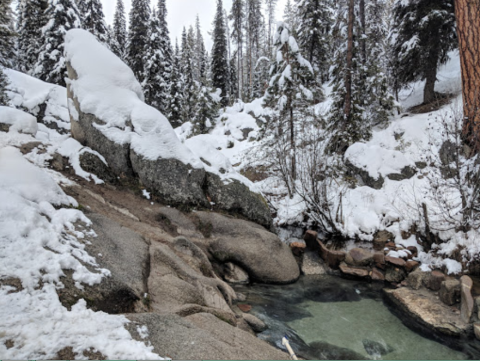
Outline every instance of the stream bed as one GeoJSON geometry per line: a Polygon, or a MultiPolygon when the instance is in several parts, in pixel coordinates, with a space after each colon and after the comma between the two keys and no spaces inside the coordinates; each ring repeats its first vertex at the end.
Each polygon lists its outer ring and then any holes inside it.
{"type": "Polygon", "coordinates": [[[236,286],[235,290],[248,296],[244,303],[252,306],[251,313],[264,321],[270,328],[257,336],[285,351],[281,343],[282,336],[287,336],[292,347],[298,356],[308,359],[378,359],[391,360],[402,359],[459,360],[468,358],[466,354],[452,349],[442,344],[424,337],[406,327],[399,318],[392,314],[383,301],[382,287],[378,284],[347,280],[333,276],[303,276],[296,284],[277,286],[257,284],[246,286],[236,286]]]}

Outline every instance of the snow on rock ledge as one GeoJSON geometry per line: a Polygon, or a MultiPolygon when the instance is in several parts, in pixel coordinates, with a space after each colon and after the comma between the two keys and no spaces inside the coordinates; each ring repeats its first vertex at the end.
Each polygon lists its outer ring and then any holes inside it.
{"type": "Polygon", "coordinates": [[[38,128],[37,121],[35,117],[31,115],[20,110],[15,109],[10,107],[0,106],[0,131],[15,131],[19,133],[27,134],[36,135],[38,128]]]}
{"type": "Polygon", "coordinates": [[[117,176],[130,178],[138,177],[142,183],[165,203],[175,205],[183,204],[211,208],[210,199],[220,209],[241,214],[251,220],[267,226],[272,222],[268,207],[259,194],[251,192],[247,184],[237,178],[229,180],[221,179],[218,171],[207,170],[199,157],[180,141],[167,119],[156,109],[144,103],[142,90],[131,69],[110,51],[96,40],[94,36],[84,30],[74,29],[67,32],[65,48],[69,80],[67,84],[68,102],[72,127],[72,136],[81,143],[97,151],[104,156],[107,162],[117,176]]]}

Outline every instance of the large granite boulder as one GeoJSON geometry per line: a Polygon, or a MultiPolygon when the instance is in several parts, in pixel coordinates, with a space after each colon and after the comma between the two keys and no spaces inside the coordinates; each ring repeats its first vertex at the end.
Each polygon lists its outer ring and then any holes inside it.
{"type": "MultiPolygon", "coordinates": [[[[78,141],[103,155],[109,166],[117,177],[140,183],[163,202],[170,205],[182,205],[188,207],[214,208],[244,217],[267,227],[271,226],[271,216],[268,206],[261,195],[252,191],[248,180],[237,174],[231,165],[224,167],[210,167],[197,153],[197,148],[190,149],[180,141],[167,119],[158,111],[144,103],[142,88],[131,70],[117,57],[101,44],[89,33],[75,28],[67,33],[65,48],[69,81],[67,91],[72,136],[78,141]]],[[[212,159],[219,158],[214,153],[212,159]]],[[[199,153],[206,147],[200,147],[199,153]]]]}
{"type": "Polygon", "coordinates": [[[300,270],[289,246],[281,241],[277,236],[264,228],[254,223],[225,216],[210,212],[196,212],[195,214],[203,225],[207,225],[212,230],[209,238],[204,241],[208,243],[208,249],[210,253],[218,262],[225,263],[231,262],[238,265],[247,272],[251,280],[266,283],[290,283],[296,281],[300,275],[300,270]]]}

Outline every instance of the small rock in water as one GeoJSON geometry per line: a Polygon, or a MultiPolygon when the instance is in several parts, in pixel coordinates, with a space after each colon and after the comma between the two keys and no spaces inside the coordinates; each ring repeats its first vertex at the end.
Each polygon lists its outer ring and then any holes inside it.
{"type": "Polygon", "coordinates": [[[239,309],[243,312],[250,312],[252,308],[252,306],[247,304],[239,304],[237,305],[239,309]]]}
{"type": "Polygon", "coordinates": [[[355,291],[357,294],[361,294],[361,291],[357,289],[355,289],[355,291]]]}
{"type": "Polygon", "coordinates": [[[365,360],[366,358],[352,350],[333,345],[326,342],[316,341],[317,342],[310,343],[309,346],[312,349],[311,352],[316,359],[331,360],[365,360]]]}
{"type": "Polygon", "coordinates": [[[390,346],[376,341],[365,339],[366,340],[362,340],[362,342],[366,351],[369,355],[374,357],[377,356],[382,356],[389,353],[393,352],[395,350],[390,346]]]}

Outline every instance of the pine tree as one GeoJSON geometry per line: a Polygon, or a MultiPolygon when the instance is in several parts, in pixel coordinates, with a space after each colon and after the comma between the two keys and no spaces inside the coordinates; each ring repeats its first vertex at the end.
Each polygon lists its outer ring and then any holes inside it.
{"type": "Polygon", "coordinates": [[[15,55],[15,34],[13,26],[13,16],[11,6],[11,0],[0,0],[0,66],[13,67],[14,63],[15,55]]]}
{"type": "Polygon", "coordinates": [[[267,32],[266,36],[267,36],[266,52],[269,56],[272,53],[273,49],[273,34],[275,30],[274,26],[275,24],[275,12],[278,0],[265,0],[267,17],[268,17],[267,32]]]}
{"type": "Polygon", "coordinates": [[[185,27],[182,34],[181,64],[182,77],[183,83],[182,81],[183,98],[181,115],[182,123],[192,120],[195,115],[195,111],[197,100],[197,96],[198,90],[197,83],[194,78],[193,61],[193,55],[194,53],[185,27]]]}
{"type": "Polygon", "coordinates": [[[179,127],[182,123],[183,90],[184,86],[181,71],[181,58],[179,49],[178,42],[176,44],[171,76],[170,91],[170,95],[168,98],[168,118],[170,122],[173,127],[179,127]]]}
{"type": "Polygon", "coordinates": [[[455,25],[454,0],[404,0],[395,2],[394,15],[394,35],[395,40],[394,47],[395,56],[398,60],[398,75],[400,84],[404,86],[413,81],[426,80],[424,91],[424,103],[429,103],[435,99],[435,85],[438,67],[449,59],[448,52],[457,46],[455,25]]]}
{"type": "Polygon", "coordinates": [[[276,51],[275,59],[272,63],[270,73],[271,79],[264,98],[264,105],[279,111],[280,121],[277,125],[278,132],[283,134],[284,123],[288,124],[291,160],[291,175],[292,179],[296,179],[296,156],[295,151],[296,147],[295,124],[295,120],[294,113],[321,100],[322,94],[312,86],[315,82],[313,69],[310,63],[302,57],[296,41],[292,35],[290,29],[287,24],[283,22],[279,22],[274,38],[274,44],[276,51]]]}
{"type": "Polygon", "coordinates": [[[6,89],[8,85],[8,81],[7,77],[4,73],[2,68],[0,65],[0,106],[8,106],[10,102],[10,101],[6,93],[6,89]]]}
{"type": "Polygon", "coordinates": [[[126,57],[128,36],[124,5],[122,0],[117,0],[116,9],[115,9],[113,25],[113,29],[112,44],[111,48],[114,53],[124,61],[126,57]]]}
{"type": "Polygon", "coordinates": [[[142,84],[144,90],[145,102],[154,107],[166,115],[168,104],[167,104],[169,92],[169,79],[166,79],[166,74],[170,78],[171,68],[165,69],[164,55],[162,47],[162,37],[159,19],[155,10],[151,14],[149,29],[149,41],[146,48],[146,60],[144,72],[144,80],[142,84]]]}
{"type": "Polygon", "coordinates": [[[296,4],[291,0],[287,0],[287,2],[284,9],[283,21],[287,23],[290,28],[292,29],[291,31],[293,36],[297,36],[296,34],[299,23],[298,14],[298,10],[296,4]]]}
{"type": "Polygon", "coordinates": [[[323,83],[328,80],[329,74],[329,37],[331,29],[333,25],[333,13],[328,0],[300,0],[298,4],[298,16],[299,20],[298,33],[299,44],[307,58],[314,68],[319,77],[319,81],[323,83]]]}
{"type": "Polygon", "coordinates": [[[205,86],[201,86],[198,93],[197,106],[195,116],[192,121],[193,125],[192,133],[193,135],[204,134],[208,133],[213,127],[215,118],[218,116],[218,105],[213,99],[210,93],[210,89],[205,86]]]}
{"type": "Polygon", "coordinates": [[[248,87],[245,91],[246,99],[253,99],[253,88],[255,64],[260,56],[261,44],[261,32],[263,20],[260,0],[245,0],[246,16],[246,20],[247,56],[247,61],[248,87]]]}
{"type": "Polygon", "coordinates": [[[257,62],[255,68],[254,77],[254,81],[253,94],[254,98],[259,98],[264,95],[269,83],[270,77],[269,79],[270,73],[269,75],[270,69],[270,63],[269,59],[265,57],[261,57],[257,62]]]}
{"type": "Polygon", "coordinates": [[[127,61],[132,70],[139,81],[142,83],[145,77],[144,72],[146,57],[146,53],[147,49],[149,28],[150,10],[149,0],[132,0],[132,7],[130,13],[130,19],[129,34],[127,50],[127,61]]]}
{"type": "Polygon", "coordinates": [[[108,39],[109,35],[107,25],[105,21],[102,4],[100,0],[81,0],[78,4],[79,10],[82,17],[83,28],[88,31],[96,37],[99,41],[105,44],[108,44],[108,39]]]}
{"type": "Polygon", "coordinates": [[[18,8],[18,52],[19,68],[22,72],[29,73],[32,71],[38,57],[38,53],[39,49],[38,44],[40,43],[42,34],[41,30],[45,23],[44,11],[47,6],[47,2],[43,0],[20,0],[18,8]]]}
{"type": "Polygon", "coordinates": [[[197,65],[198,73],[198,80],[205,83],[206,79],[207,63],[208,61],[204,41],[203,36],[201,31],[200,20],[197,14],[196,23],[196,33],[195,56],[195,61],[197,65]]]}
{"type": "Polygon", "coordinates": [[[232,31],[231,36],[233,41],[236,45],[236,51],[237,63],[236,67],[237,71],[237,80],[235,96],[238,100],[241,98],[243,91],[243,53],[244,31],[244,19],[245,15],[244,10],[244,0],[233,0],[232,6],[229,18],[232,22],[232,31]]]}
{"type": "Polygon", "coordinates": [[[64,38],[67,31],[74,28],[81,28],[81,23],[77,6],[73,0],[49,0],[49,5],[45,12],[46,24],[42,29],[43,35],[38,58],[33,71],[33,75],[47,82],[65,86],[66,71],[66,67],[64,55],[64,38]]]}
{"type": "Polygon", "coordinates": [[[171,42],[169,32],[167,20],[167,13],[166,0],[159,0],[157,6],[160,31],[160,41],[164,59],[164,76],[167,83],[170,83],[171,72],[173,67],[173,60],[174,56],[171,42]]]}
{"type": "Polygon", "coordinates": [[[222,99],[221,104],[225,106],[228,102],[229,93],[228,92],[229,86],[228,82],[229,78],[228,70],[227,47],[227,40],[225,30],[223,7],[222,0],[217,0],[217,8],[214,23],[213,39],[212,58],[212,77],[213,75],[212,83],[214,88],[219,88],[222,92],[222,99]]]}

